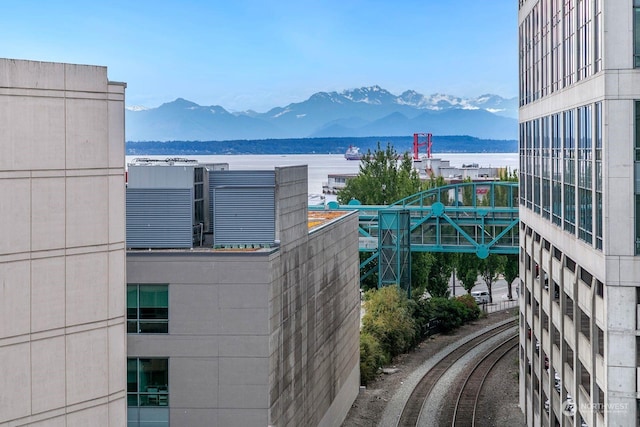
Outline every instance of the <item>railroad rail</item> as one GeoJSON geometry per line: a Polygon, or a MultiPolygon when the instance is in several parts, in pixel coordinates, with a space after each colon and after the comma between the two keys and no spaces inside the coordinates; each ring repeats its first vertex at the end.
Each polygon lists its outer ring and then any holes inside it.
{"type": "Polygon", "coordinates": [[[397,420],[396,427],[416,426],[419,421],[424,401],[428,399],[433,389],[443,375],[461,358],[480,344],[514,327],[515,322],[511,321],[497,326],[473,338],[457,347],[445,356],[437,363],[425,374],[414,388],[404,405],[401,413],[397,420]]]}
{"type": "Polygon", "coordinates": [[[499,361],[503,359],[510,351],[518,345],[518,335],[515,335],[502,342],[500,345],[493,349],[484,357],[477,362],[469,374],[465,379],[459,392],[454,409],[451,425],[452,427],[467,426],[472,426],[481,425],[476,422],[476,417],[481,390],[487,377],[499,361]]]}

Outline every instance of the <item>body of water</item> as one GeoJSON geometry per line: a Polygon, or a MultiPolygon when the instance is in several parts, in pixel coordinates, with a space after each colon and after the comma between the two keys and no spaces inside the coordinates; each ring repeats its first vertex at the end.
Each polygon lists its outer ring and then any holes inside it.
{"type": "MultiPolygon", "coordinates": [[[[346,160],[342,154],[301,154],[299,155],[219,155],[185,156],[181,155],[169,156],[126,156],[127,164],[137,157],[142,157],[156,159],[163,159],[169,157],[181,157],[196,160],[207,163],[229,163],[229,170],[272,170],[277,166],[308,165],[308,178],[309,194],[322,194],[322,185],[326,182],[328,174],[341,174],[358,173],[360,161],[346,160]]],[[[434,153],[433,157],[450,161],[451,166],[460,167],[464,164],[476,163],[482,167],[506,167],[512,170],[519,169],[519,162],[518,153],[434,153]]]]}

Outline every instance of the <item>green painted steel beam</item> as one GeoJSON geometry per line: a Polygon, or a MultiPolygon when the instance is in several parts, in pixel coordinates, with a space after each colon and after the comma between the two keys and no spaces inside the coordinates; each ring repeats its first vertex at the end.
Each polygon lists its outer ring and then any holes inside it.
{"type": "MultiPolygon", "coordinates": [[[[515,254],[519,253],[518,226],[518,183],[497,181],[484,183],[471,182],[448,185],[424,191],[398,201],[390,205],[359,205],[355,204],[343,205],[331,204],[330,210],[359,211],[359,235],[369,239],[379,239],[381,231],[380,213],[401,209],[409,214],[409,239],[411,252],[435,252],[474,253],[481,258],[486,258],[490,253],[503,254],[515,254]],[[465,200],[469,206],[464,205],[465,200]]],[[[379,254],[383,245],[379,240],[377,249],[370,247],[360,247],[360,251],[373,253],[360,266],[361,270],[376,258],[380,262],[379,254]]],[[[401,275],[403,267],[395,260],[386,264],[399,271],[385,271],[391,277],[401,275]]],[[[395,241],[393,249],[387,243],[387,251],[401,253],[395,241]]],[[[325,210],[326,206],[310,206],[308,210],[325,210]]],[[[395,224],[382,224],[386,228],[393,228],[395,224]]],[[[374,273],[370,269],[361,280],[374,273]]]]}

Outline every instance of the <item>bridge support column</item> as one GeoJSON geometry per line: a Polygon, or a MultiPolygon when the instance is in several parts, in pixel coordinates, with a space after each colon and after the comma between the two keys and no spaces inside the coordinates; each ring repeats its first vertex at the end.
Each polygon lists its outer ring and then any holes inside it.
{"type": "Polygon", "coordinates": [[[410,215],[408,210],[404,209],[387,209],[378,211],[378,223],[379,227],[378,246],[379,259],[378,266],[379,270],[378,279],[378,287],[386,286],[394,284],[398,286],[405,291],[410,298],[411,294],[411,258],[410,235],[410,215]]]}

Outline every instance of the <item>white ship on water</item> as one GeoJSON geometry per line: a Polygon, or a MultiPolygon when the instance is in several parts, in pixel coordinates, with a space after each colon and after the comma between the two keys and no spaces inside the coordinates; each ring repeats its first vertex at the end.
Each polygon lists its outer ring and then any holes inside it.
{"type": "MultiPolygon", "coordinates": [[[[413,166],[419,173],[421,179],[425,180],[439,176],[443,177],[447,184],[454,184],[469,180],[477,182],[498,180],[503,167],[481,166],[477,163],[463,164],[459,167],[451,165],[449,160],[433,157],[432,152],[432,135],[428,133],[415,133],[413,144],[413,166]],[[419,153],[420,147],[426,147],[425,153],[419,153]]],[[[357,172],[342,174],[328,174],[326,182],[323,183],[323,195],[336,195],[338,191],[345,187],[348,181],[357,176],[357,172]]],[[[345,154],[345,158],[349,160],[360,160],[364,156],[357,147],[351,145],[345,154]]]]}

